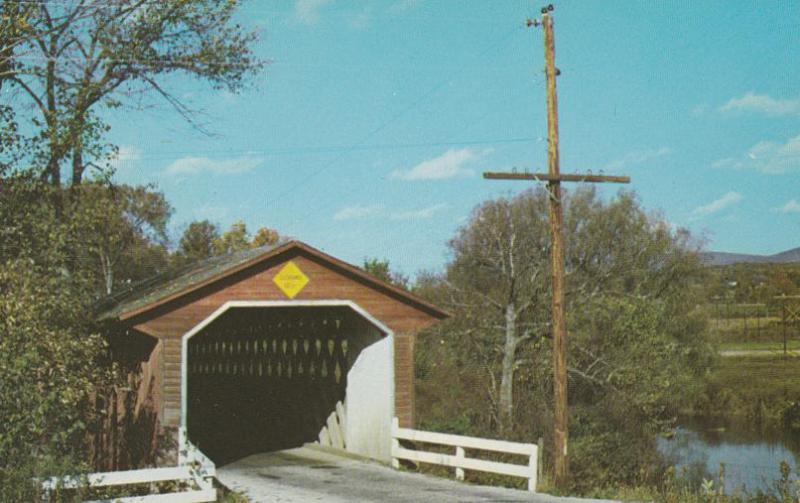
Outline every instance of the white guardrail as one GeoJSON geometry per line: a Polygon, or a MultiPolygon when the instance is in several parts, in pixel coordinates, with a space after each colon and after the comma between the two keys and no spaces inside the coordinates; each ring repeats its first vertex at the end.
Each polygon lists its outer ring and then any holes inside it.
{"type": "Polygon", "coordinates": [[[213,478],[215,474],[215,464],[185,438],[185,431],[180,430],[182,448],[179,452],[179,466],[88,474],[85,478],[63,477],[55,477],[46,480],[41,484],[46,493],[57,489],[66,489],[84,487],[98,488],[175,481],[180,481],[195,485],[197,489],[180,490],[169,493],[114,498],[91,503],[98,503],[110,501],[117,503],[208,503],[217,501],[217,492],[213,485],[213,478]]]}
{"type": "Polygon", "coordinates": [[[399,469],[399,460],[404,460],[453,467],[458,480],[464,480],[464,470],[473,470],[524,478],[528,480],[528,490],[535,492],[537,487],[538,465],[538,445],[530,443],[521,443],[423,431],[399,427],[398,419],[394,418],[392,428],[392,466],[399,469]],[[528,456],[528,465],[507,463],[466,457],[464,449],[489,451],[528,456]],[[405,448],[400,445],[401,440],[456,447],[454,455],[405,448]]]}

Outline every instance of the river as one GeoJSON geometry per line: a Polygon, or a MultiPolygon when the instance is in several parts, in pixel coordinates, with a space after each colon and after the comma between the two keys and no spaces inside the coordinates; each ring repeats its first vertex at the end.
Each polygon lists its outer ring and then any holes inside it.
{"type": "Polygon", "coordinates": [[[742,488],[750,493],[758,491],[772,492],[775,482],[780,476],[779,467],[782,460],[790,464],[793,474],[797,474],[797,468],[800,461],[800,434],[778,429],[760,428],[752,424],[691,419],[681,419],[675,434],[671,439],[658,438],[658,448],[679,471],[684,470],[698,485],[704,477],[713,479],[716,487],[721,462],[725,464],[725,489],[727,494],[742,488]]]}

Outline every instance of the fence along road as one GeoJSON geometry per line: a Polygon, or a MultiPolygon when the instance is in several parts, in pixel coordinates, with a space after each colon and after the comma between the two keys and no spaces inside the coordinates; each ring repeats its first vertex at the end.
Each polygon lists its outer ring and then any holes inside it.
{"type": "Polygon", "coordinates": [[[472,485],[448,479],[395,470],[387,466],[350,455],[343,455],[321,447],[308,445],[300,448],[277,452],[254,455],[217,469],[217,478],[227,487],[244,493],[252,503],[267,502],[296,503],[315,502],[337,503],[362,502],[397,503],[415,501],[433,501],[445,503],[466,502],[490,502],[581,503],[605,501],[574,498],[562,498],[520,490],[472,485]]]}

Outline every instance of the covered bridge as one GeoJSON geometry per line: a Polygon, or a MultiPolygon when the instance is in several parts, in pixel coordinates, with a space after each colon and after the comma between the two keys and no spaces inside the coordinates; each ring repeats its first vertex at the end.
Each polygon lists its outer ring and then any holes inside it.
{"type": "MultiPolygon", "coordinates": [[[[342,429],[340,441],[351,451],[378,459],[389,459],[391,421],[396,415],[403,426],[412,426],[414,410],[413,340],[418,332],[446,316],[442,310],[407,291],[381,281],[353,266],[297,240],[203,261],[169,277],[156,279],[108,300],[99,317],[110,326],[112,355],[131,370],[125,420],[125,429],[114,442],[151,453],[166,451],[159,463],[173,463],[177,445],[187,439],[219,464],[256,452],[292,447],[317,439],[338,407],[342,429]]],[[[145,455],[118,466],[154,462],[145,455]]]]}

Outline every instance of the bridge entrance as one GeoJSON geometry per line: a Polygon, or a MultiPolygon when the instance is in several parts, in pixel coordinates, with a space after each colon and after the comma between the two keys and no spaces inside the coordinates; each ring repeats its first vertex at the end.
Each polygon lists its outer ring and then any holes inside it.
{"type": "MultiPolygon", "coordinates": [[[[364,349],[377,343],[388,335],[349,306],[323,306],[233,307],[225,311],[188,340],[188,390],[187,431],[189,439],[217,464],[223,464],[251,454],[297,447],[317,439],[337,405],[356,421],[372,416],[389,422],[391,414],[391,401],[368,407],[365,401],[347,400],[349,383],[353,394],[363,384],[359,380],[381,378],[381,365],[386,370],[391,368],[390,354],[384,354],[385,362],[369,362],[364,355],[356,366],[364,349]]],[[[391,384],[391,375],[384,375],[383,379],[391,384]]],[[[354,437],[364,432],[346,432],[354,437]]],[[[380,351],[372,351],[380,358],[380,351]]]]}

